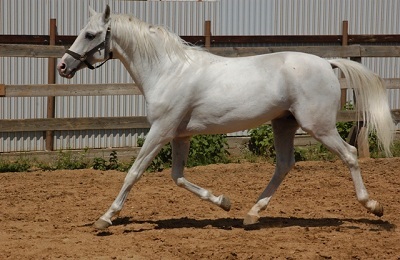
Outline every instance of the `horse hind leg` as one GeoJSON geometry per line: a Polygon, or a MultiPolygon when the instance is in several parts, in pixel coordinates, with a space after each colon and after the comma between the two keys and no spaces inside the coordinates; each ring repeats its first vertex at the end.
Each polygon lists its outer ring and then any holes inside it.
{"type": "Polygon", "coordinates": [[[193,193],[202,199],[211,202],[216,205],[220,207],[226,211],[230,211],[231,205],[229,198],[223,195],[218,196],[214,196],[210,191],[203,188],[186,180],[183,173],[189,151],[190,145],[190,137],[185,137],[183,138],[177,138],[173,139],[172,144],[172,154],[173,158],[172,165],[172,171],[171,175],[175,183],[180,187],[184,188],[189,191],[193,193]]]}
{"type": "Polygon", "coordinates": [[[245,217],[243,223],[245,225],[257,224],[259,217],[259,212],[267,208],[269,202],[273,195],[288,173],[293,167],[295,162],[294,155],[294,136],[299,126],[297,122],[293,117],[286,118],[276,119],[272,121],[274,136],[274,142],[276,154],[276,166],[275,171],[271,179],[266,188],[259,197],[255,205],[250,210],[245,217]]]}
{"type": "Polygon", "coordinates": [[[326,146],[329,150],[338,155],[345,164],[346,164],[350,171],[351,175],[355,188],[357,199],[368,211],[380,217],[383,215],[383,206],[379,202],[370,199],[366,188],[362,179],[360,169],[357,158],[357,149],[347,143],[342,139],[338,133],[336,127],[328,131],[309,131],[316,139],[326,146]]]}

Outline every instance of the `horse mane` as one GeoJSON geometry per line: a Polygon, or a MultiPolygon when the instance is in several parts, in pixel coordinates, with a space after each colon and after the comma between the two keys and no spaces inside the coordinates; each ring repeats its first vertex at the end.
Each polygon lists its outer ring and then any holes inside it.
{"type": "Polygon", "coordinates": [[[142,58],[150,61],[157,61],[164,52],[171,58],[175,55],[179,58],[185,61],[190,60],[186,50],[193,50],[202,51],[202,48],[189,44],[178,36],[162,26],[151,25],[131,15],[115,14],[112,17],[111,32],[115,31],[119,39],[119,43],[124,50],[130,54],[138,50],[142,58]],[[160,41],[165,51],[163,52],[156,47],[160,45],[160,41]],[[134,37],[136,43],[133,49],[132,47],[132,38],[134,37]],[[155,31],[158,37],[153,37],[155,31]]]}

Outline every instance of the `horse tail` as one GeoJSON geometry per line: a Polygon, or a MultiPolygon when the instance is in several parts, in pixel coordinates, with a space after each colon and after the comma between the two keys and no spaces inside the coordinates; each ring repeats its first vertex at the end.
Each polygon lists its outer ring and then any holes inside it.
{"type": "Polygon", "coordinates": [[[342,59],[334,59],[327,61],[334,67],[338,67],[344,74],[348,88],[353,88],[356,96],[356,108],[358,116],[358,121],[364,121],[367,128],[367,130],[362,138],[368,139],[368,133],[373,132],[377,135],[379,148],[385,152],[386,156],[392,156],[390,149],[393,141],[393,137],[395,126],[391,113],[388,101],[385,85],[383,79],[359,63],[350,60],[342,59]]]}

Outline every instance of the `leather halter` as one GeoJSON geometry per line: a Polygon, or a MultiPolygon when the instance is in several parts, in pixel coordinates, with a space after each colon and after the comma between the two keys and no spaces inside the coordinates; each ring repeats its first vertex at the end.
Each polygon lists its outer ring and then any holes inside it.
{"type": "Polygon", "coordinates": [[[87,52],[86,52],[81,55],[77,53],[72,51],[69,49],[64,52],[70,55],[77,60],[79,60],[83,63],[85,63],[88,68],[92,70],[100,67],[108,60],[113,58],[113,54],[110,47],[110,33],[111,29],[109,26],[106,33],[105,40],[87,52]],[[87,58],[94,54],[94,53],[104,49],[104,58],[108,57],[102,63],[96,66],[94,66],[87,61],[87,58]]]}

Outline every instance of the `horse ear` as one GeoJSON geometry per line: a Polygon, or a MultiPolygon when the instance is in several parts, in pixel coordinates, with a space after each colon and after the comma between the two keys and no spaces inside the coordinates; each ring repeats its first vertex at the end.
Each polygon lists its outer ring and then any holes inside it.
{"type": "Polygon", "coordinates": [[[89,6],[89,11],[91,16],[93,16],[98,13],[93,9],[93,8],[89,6]]]}
{"type": "Polygon", "coordinates": [[[107,23],[110,17],[110,9],[109,5],[106,5],[106,8],[103,14],[103,19],[104,23],[107,23]]]}

